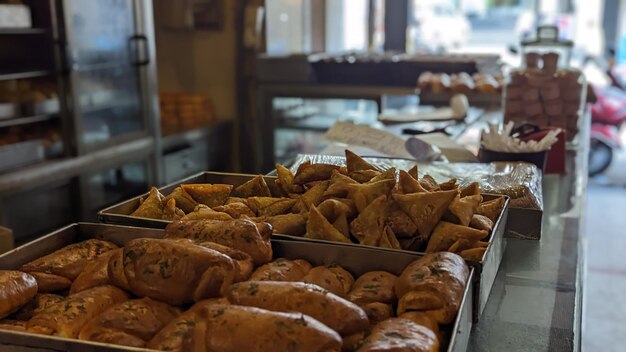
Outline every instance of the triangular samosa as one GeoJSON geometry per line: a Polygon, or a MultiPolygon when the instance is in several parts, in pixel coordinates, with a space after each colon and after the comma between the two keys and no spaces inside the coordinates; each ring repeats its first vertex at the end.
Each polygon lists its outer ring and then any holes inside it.
{"type": "Polygon", "coordinates": [[[473,182],[461,188],[461,198],[473,195],[479,195],[480,193],[480,187],[478,183],[477,182],[473,182]]]}
{"type": "Polygon", "coordinates": [[[193,212],[189,213],[180,219],[183,221],[196,220],[211,220],[224,221],[228,221],[233,219],[229,214],[213,210],[207,206],[203,205],[198,205],[193,212]]]}
{"type": "Polygon", "coordinates": [[[191,197],[182,187],[177,187],[166,197],[165,197],[164,201],[165,205],[169,199],[175,199],[177,207],[184,211],[185,213],[189,213],[193,211],[198,204],[198,202],[191,197]]]}
{"type": "Polygon", "coordinates": [[[434,191],[438,189],[439,185],[433,177],[427,174],[425,176],[420,179],[419,180],[420,185],[425,189],[429,191],[434,191]]]}
{"type": "Polygon", "coordinates": [[[407,172],[402,169],[399,174],[398,187],[399,192],[403,194],[415,193],[424,192],[429,192],[424,188],[423,188],[421,184],[407,172]]]}
{"type": "Polygon", "coordinates": [[[208,206],[212,208],[213,207],[224,205],[232,190],[233,186],[225,184],[182,184],[181,187],[197,202],[208,206]]]}
{"type": "Polygon", "coordinates": [[[329,180],[335,170],[339,169],[339,166],[330,164],[326,164],[320,163],[313,164],[309,163],[304,163],[299,166],[293,180],[294,184],[300,184],[300,185],[315,181],[329,180]]]}
{"type": "Polygon", "coordinates": [[[430,234],[448,208],[457,193],[454,189],[449,191],[431,192],[426,192],[406,194],[394,194],[393,198],[402,210],[411,217],[417,227],[418,233],[423,239],[427,239],[430,234]]]}
{"type": "Polygon", "coordinates": [[[260,197],[251,197],[247,199],[248,206],[259,216],[271,216],[289,213],[298,200],[290,198],[260,197]]]}
{"type": "Polygon", "coordinates": [[[162,196],[156,187],[152,187],[147,198],[143,200],[138,208],[134,212],[130,214],[131,216],[148,218],[155,219],[161,219],[163,215],[163,203],[162,196]]]}
{"type": "Polygon", "coordinates": [[[295,213],[299,213],[308,212],[311,206],[311,205],[316,206],[321,203],[324,193],[328,187],[329,181],[321,181],[316,183],[297,199],[297,201],[292,210],[295,213]]]}
{"type": "Polygon", "coordinates": [[[474,214],[470,222],[469,226],[480,230],[485,230],[489,232],[493,229],[493,227],[494,223],[487,217],[483,215],[475,214],[474,214]]]}
{"type": "Polygon", "coordinates": [[[374,183],[356,184],[347,185],[349,198],[354,199],[357,210],[361,212],[375,199],[383,195],[388,196],[391,192],[395,185],[395,179],[391,180],[382,180],[374,183]]]}
{"type": "Polygon", "coordinates": [[[176,207],[176,204],[175,199],[171,198],[166,203],[163,209],[163,213],[162,220],[172,221],[179,220],[186,215],[185,214],[181,209],[180,209],[176,207]]]}
{"type": "Polygon", "coordinates": [[[479,230],[468,227],[447,222],[441,221],[435,228],[428,242],[426,250],[427,253],[435,252],[446,251],[459,239],[464,239],[474,243],[488,236],[488,231],[479,230]]]}
{"type": "Polygon", "coordinates": [[[346,163],[348,174],[354,171],[369,170],[378,170],[376,167],[369,163],[359,156],[351,151],[346,149],[345,151],[346,163]]]}
{"type": "Polygon", "coordinates": [[[344,175],[339,172],[334,172],[331,177],[329,185],[323,196],[324,198],[337,197],[346,197],[348,193],[348,189],[347,184],[357,184],[358,182],[348,176],[344,175]]]}
{"type": "Polygon", "coordinates": [[[482,195],[474,195],[461,198],[458,193],[452,202],[443,217],[444,220],[466,226],[469,226],[472,218],[482,199],[482,195]]]}
{"type": "Polygon", "coordinates": [[[235,188],[235,194],[239,197],[245,198],[257,196],[268,197],[272,196],[271,192],[263,176],[262,175],[258,175],[241,185],[235,188]]]}
{"type": "Polygon", "coordinates": [[[476,212],[477,214],[485,216],[491,220],[495,224],[501,213],[504,206],[505,201],[505,197],[499,197],[490,201],[484,202],[479,205],[476,212]]]}
{"type": "Polygon", "coordinates": [[[416,180],[418,180],[418,165],[416,164],[410,169],[409,169],[407,173],[411,176],[416,180]]]}
{"type": "Polygon", "coordinates": [[[364,209],[350,225],[352,234],[358,239],[361,244],[374,246],[378,246],[384,233],[385,224],[388,212],[388,202],[387,197],[383,195],[373,201],[364,209]]]}
{"type": "Polygon", "coordinates": [[[309,218],[307,222],[305,238],[317,239],[337,242],[352,243],[349,239],[332,225],[328,221],[318,210],[316,207],[312,206],[309,211],[309,218]]]}

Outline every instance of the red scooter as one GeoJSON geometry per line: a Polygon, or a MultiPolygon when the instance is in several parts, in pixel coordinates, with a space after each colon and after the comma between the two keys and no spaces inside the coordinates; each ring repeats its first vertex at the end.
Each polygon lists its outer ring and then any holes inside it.
{"type": "Polygon", "coordinates": [[[594,176],[604,172],[610,165],[613,159],[613,151],[621,148],[620,130],[626,121],[626,92],[618,87],[612,86],[604,88],[592,88],[597,98],[596,102],[591,105],[592,122],[589,161],[589,175],[594,176]]]}

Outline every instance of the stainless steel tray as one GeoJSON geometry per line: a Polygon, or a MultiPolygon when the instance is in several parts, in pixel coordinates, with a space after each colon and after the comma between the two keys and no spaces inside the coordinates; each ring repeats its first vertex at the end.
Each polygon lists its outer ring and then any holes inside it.
{"type": "MultiPolygon", "coordinates": [[[[485,307],[506,247],[505,229],[507,221],[509,208],[509,198],[505,196],[506,200],[504,208],[494,227],[489,239],[491,243],[480,262],[468,261],[468,264],[476,268],[475,282],[476,280],[474,299],[474,321],[477,321],[485,307]]],[[[98,213],[100,221],[106,223],[155,228],[164,228],[171,222],[163,220],[159,220],[129,216],[139,205],[139,198],[146,197],[148,193],[139,196],[104,209],[98,213]]],[[[181,184],[190,183],[222,183],[237,186],[246,182],[255,175],[210,172],[203,172],[163,187],[158,190],[167,195],[175,188],[181,184]]],[[[337,245],[337,242],[309,239],[301,237],[284,235],[274,235],[278,238],[282,238],[304,242],[314,242],[337,245]]],[[[275,195],[279,194],[274,182],[275,176],[264,176],[270,190],[275,195]]],[[[482,194],[487,201],[501,195],[482,194]]],[[[405,250],[388,250],[398,253],[419,253],[405,250]]],[[[358,244],[344,244],[345,246],[358,247],[366,247],[358,244]]],[[[379,251],[386,251],[386,249],[375,247],[369,247],[379,251]]]]}
{"type": "MultiPolygon", "coordinates": [[[[273,238],[272,242],[275,258],[282,257],[289,259],[305,259],[315,266],[336,263],[350,271],[353,275],[358,276],[368,271],[383,270],[398,274],[410,263],[422,255],[406,252],[400,253],[388,251],[382,252],[374,248],[344,246],[335,244],[290,241],[273,238]],[[370,259],[376,255],[376,262],[370,259]]],[[[164,230],[114,225],[83,223],[70,225],[6,253],[0,256],[0,269],[17,269],[24,264],[72,243],[92,238],[107,240],[122,245],[135,238],[160,238],[164,235],[164,230]]],[[[0,351],[153,351],[151,350],[113,345],[12,331],[0,330],[0,351]]],[[[472,303],[474,269],[471,269],[457,318],[450,329],[450,341],[445,351],[452,352],[466,351],[472,324],[472,303]]]]}

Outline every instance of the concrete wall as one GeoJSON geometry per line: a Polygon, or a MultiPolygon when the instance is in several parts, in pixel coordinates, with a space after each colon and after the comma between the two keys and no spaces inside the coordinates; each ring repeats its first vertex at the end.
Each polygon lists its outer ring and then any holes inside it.
{"type": "Polygon", "coordinates": [[[224,7],[225,17],[223,30],[219,31],[180,29],[169,28],[173,22],[182,18],[180,14],[188,2],[184,0],[154,0],[154,9],[159,87],[159,91],[182,91],[206,93],[213,99],[219,119],[234,119],[236,115],[235,76],[235,68],[236,38],[234,22],[234,0],[224,0],[224,7]]]}

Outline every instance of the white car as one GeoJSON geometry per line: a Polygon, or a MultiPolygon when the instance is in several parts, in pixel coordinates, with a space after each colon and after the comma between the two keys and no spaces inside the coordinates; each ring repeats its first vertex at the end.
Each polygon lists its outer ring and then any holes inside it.
{"type": "Polygon", "coordinates": [[[448,2],[432,0],[413,0],[413,19],[409,18],[409,31],[415,48],[424,47],[437,52],[445,52],[451,49],[455,49],[467,43],[471,34],[471,24],[463,14],[448,2]]]}

